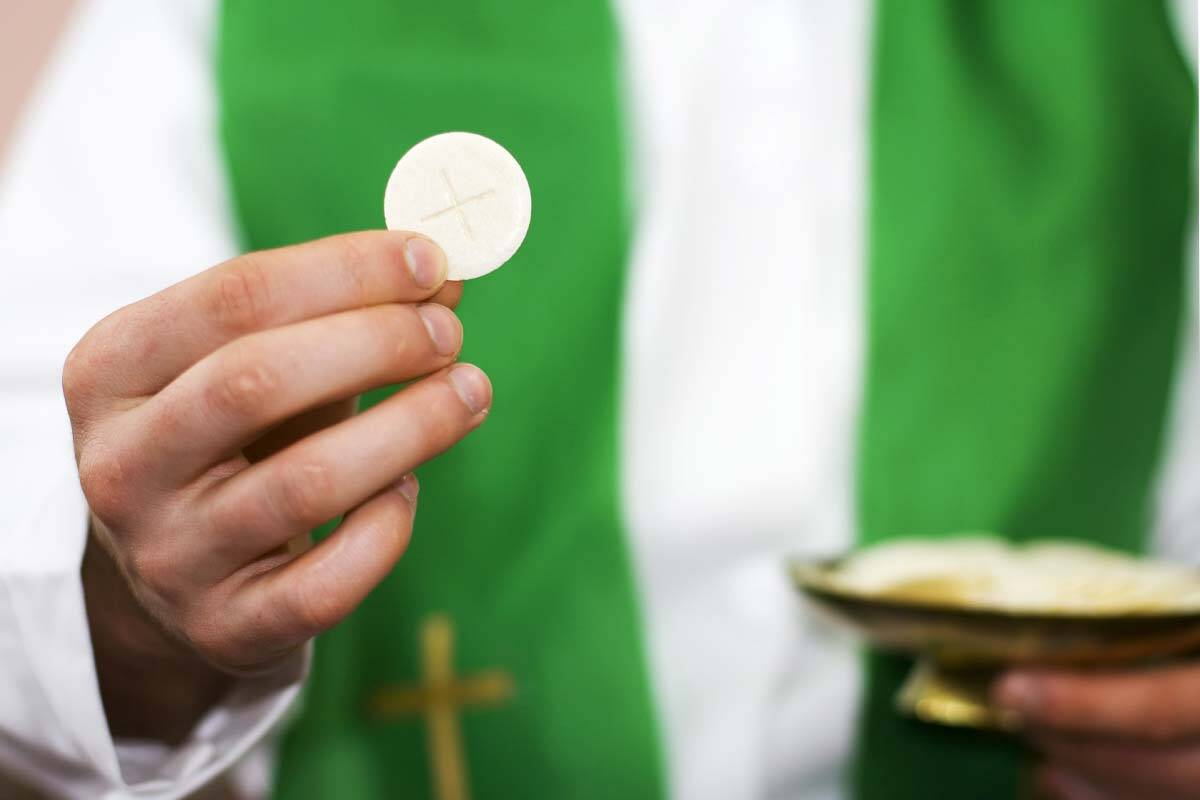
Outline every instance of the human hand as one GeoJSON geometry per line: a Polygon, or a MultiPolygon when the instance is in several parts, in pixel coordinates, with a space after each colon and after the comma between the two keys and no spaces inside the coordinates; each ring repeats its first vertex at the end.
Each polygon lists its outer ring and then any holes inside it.
{"type": "MultiPolygon", "coordinates": [[[[346,235],[235,258],[112,314],[93,327],[73,350],[64,365],[63,381],[80,474],[100,555],[85,560],[84,579],[93,634],[137,632],[138,641],[124,641],[117,651],[183,654],[223,674],[267,671],[315,635],[343,619],[390,570],[408,545],[418,489],[412,470],[467,435],[484,420],[491,403],[491,384],[477,367],[454,364],[463,336],[454,312],[462,284],[445,284],[445,258],[435,245],[412,234],[379,231],[346,235]],[[103,601],[121,582],[153,625],[108,619],[122,604],[103,601]],[[351,416],[355,397],[369,388],[421,378],[363,414],[351,416]],[[332,536],[299,555],[286,542],[343,513],[344,520],[332,536]]],[[[110,642],[96,642],[98,667],[102,652],[116,656],[110,642]]]]}
{"type": "Polygon", "coordinates": [[[1019,713],[1029,728],[1030,742],[1046,757],[1037,780],[1040,792],[1064,800],[1187,800],[1200,797],[1200,664],[1189,663],[1158,668],[1094,673],[1059,670],[1029,670],[1009,672],[998,684],[995,693],[996,702],[1019,713]]]}

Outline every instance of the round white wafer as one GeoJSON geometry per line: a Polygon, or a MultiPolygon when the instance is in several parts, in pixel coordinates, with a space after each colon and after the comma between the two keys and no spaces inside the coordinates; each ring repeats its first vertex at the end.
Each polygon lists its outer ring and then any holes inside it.
{"type": "Polygon", "coordinates": [[[462,280],[482,276],[500,267],[516,252],[527,232],[531,214],[530,188],[519,164],[502,146],[484,136],[463,132],[437,134],[416,144],[398,161],[388,181],[383,203],[387,228],[420,233],[435,241],[447,255],[449,280],[462,280]]]}

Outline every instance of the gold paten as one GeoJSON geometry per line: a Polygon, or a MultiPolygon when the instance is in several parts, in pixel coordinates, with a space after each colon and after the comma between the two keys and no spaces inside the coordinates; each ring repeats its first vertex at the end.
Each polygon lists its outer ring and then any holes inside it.
{"type": "Polygon", "coordinates": [[[832,579],[841,561],[793,562],[789,569],[795,585],[823,612],[857,631],[876,647],[914,655],[919,660],[896,698],[898,708],[911,716],[933,723],[1016,732],[1022,727],[1019,717],[990,703],[989,693],[995,678],[1006,669],[1019,665],[1061,666],[1086,669],[1161,660],[1200,648],[1200,611],[1135,608],[1127,611],[1084,614],[1054,611],[1026,612],[956,604],[960,593],[952,581],[936,585],[931,582],[874,595],[851,592],[832,579]]]}

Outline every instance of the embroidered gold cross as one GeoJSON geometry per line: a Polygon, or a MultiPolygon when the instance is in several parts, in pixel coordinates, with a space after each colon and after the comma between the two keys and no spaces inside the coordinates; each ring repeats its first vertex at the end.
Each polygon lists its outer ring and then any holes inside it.
{"type": "Polygon", "coordinates": [[[469,800],[469,788],[458,715],[459,708],[475,705],[496,705],[513,695],[513,681],[504,670],[489,670],[471,677],[455,678],[453,663],[453,628],[449,618],[435,613],[424,621],[420,631],[421,645],[422,681],[419,685],[381,689],[368,701],[371,715],[381,718],[423,714],[426,720],[428,750],[431,774],[437,800],[469,800]]]}
{"type": "Polygon", "coordinates": [[[447,199],[450,203],[447,207],[421,218],[421,222],[427,222],[448,213],[456,213],[465,236],[473,239],[473,233],[463,207],[467,204],[488,197],[494,193],[494,189],[489,189],[485,191],[465,198],[459,199],[446,171],[442,169],[439,173],[445,187],[447,199]]]}

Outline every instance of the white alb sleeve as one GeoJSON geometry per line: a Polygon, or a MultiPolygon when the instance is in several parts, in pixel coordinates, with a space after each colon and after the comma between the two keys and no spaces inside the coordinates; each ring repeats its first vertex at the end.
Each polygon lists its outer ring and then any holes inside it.
{"type": "Polygon", "coordinates": [[[0,796],[8,796],[7,784],[24,784],[57,798],[180,797],[227,768],[266,734],[296,698],[308,653],[273,678],[245,682],[198,725],[186,742],[176,748],[112,741],[99,694],[79,574],[87,527],[87,509],[78,484],[67,417],[61,395],[61,365],[70,348],[92,324],[110,312],[237,253],[217,138],[211,47],[215,0],[97,0],[80,3],[54,52],[0,165],[0,270],[0,530],[0,796]]]}

